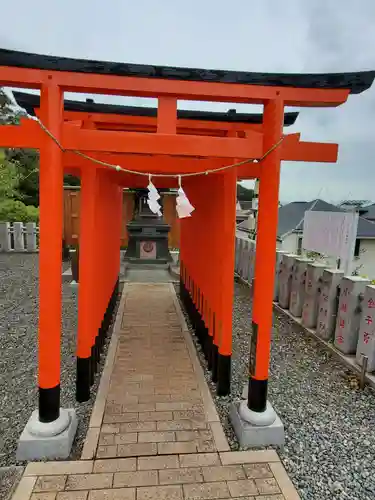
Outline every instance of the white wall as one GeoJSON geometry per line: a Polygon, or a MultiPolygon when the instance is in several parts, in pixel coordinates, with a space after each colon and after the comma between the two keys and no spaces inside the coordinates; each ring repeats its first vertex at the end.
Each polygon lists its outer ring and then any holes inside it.
{"type": "Polygon", "coordinates": [[[277,249],[282,250],[292,254],[296,254],[297,253],[298,243],[298,239],[299,235],[295,233],[292,233],[285,237],[282,241],[279,248],[277,249]]]}

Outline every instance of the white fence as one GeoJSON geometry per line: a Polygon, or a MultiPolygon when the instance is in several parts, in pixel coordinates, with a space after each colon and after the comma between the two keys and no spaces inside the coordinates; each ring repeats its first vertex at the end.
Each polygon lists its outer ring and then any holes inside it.
{"type": "Polygon", "coordinates": [[[25,224],[21,222],[16,222],[12,223],[6,222],[0,222],[0,252],[38,252],[38,242],[39,228],[36,223],[30,222],[25,224]]]}
{"type": "MultiPolygon", "coordinates": [[[[329,268],[325,265],[300,256],[288,254],[284,251],[277,251],[274,301],[304,327],[308,329],[323,341],[331,343],[351,364],[355,363],[368,372],[375,372],[375,288],[368,279],[357,276],[345,276],[342,270],[329,268]]],[[[235,271],[243,280],[252,286],[255,275],[255,242],[237,234],[236,239],[236,248],[235,271]]]]}

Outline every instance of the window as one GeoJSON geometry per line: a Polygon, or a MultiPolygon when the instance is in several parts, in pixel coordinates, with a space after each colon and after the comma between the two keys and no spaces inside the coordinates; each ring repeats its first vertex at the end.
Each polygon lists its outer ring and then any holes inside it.
{"type": "Polygon", "coordinates": [[[302,253],[302,237],[298,237],[297,248],[297,255],[301,255],[302,253]]]}
{"type": "Polygon", "coordinates": [[[356,239],[354,253],[354,257],[359,257],[360,251],[360,239],[356,239]]]}

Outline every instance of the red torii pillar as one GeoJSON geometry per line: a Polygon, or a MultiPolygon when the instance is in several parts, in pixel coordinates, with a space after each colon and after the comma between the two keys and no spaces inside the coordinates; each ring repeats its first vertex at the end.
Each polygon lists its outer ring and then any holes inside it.
{"type": "Polygon", "coordinates": [[[114,177],[112,172],[97,168],[92,164],[88,162],[82,170],[81,175],[81,215],[79,267],[80,272],[78,322],[77,355],[76,399],[80,402],[87,401],[90,397],[90,386],[93,384],[105,338],[113,312],[117,295],[120,259],[119,255],[122,206],[122,190],[117,183],[119,177],[114,177]]]}
{"type": "MultiPolygon", "coordinates": [[[[273,298],[276,258],[276,249],[281,153],[281,148],[276,147],[261,163],[256,246],[255,271],[255,283],[254,287],[252,331],[249,366],[248,401],[241,404],[240,414],[248,422],[260,425],[270,425],[275,421],[276,415],[272,408],[267,404],[268,377],[271,341],[273,298]]],[[[264,107],[264,151],[266,152],[281,140],[283,127],[284,104],[281,99],[267,101],[264,107]]]]}
{"type": "Polygon", "coordinates": [[[222,224],[220,235],[220,244],[218,245],[220,266],[219,271],[221,275],[219,318],[219,341],[218,364],[218,395],[227,395],[230,391],[231,362],[232,348],[232,326],[234,279],[235,245],[236,209],[236,192],[237,178],[235,169],[230,169],[219,175],[220,179],[219,189],[219,200],[217,214],[218,219],[222,224]]]}
{"type": "Polygon", "coordinates": [[[181,225],[181,259],[183,263],[183,274],[189,268],[190,286],[188,281],[187,287],[190,292],[190,298],[183,289],[182,295],[190,318],[208,363],[208,368],[212,370],[212,380],[217,383],[217,395],[227,395],[230,391],[232,342],[232,314],[234,273],[234,251],[236,188],[236,172],[234,168],[224,172],[186,180],[186,193],[195,210],[191,218],[183,219],[181,225]]]}
{"type": "MultiPolygon", "coordinates": [[[[63,428],[69,423],[69,414],[60,415],[60,353],[61,331],[61,295],[62,275],[61,271],[62,259],[61,251],[63,222],[63,172],[62,151],[55,142],[45,135],[40,146],[40,224],[39,260],[40,264],[39,275],[39,308],[38,353],[39,357],[38,368],[39,402],[38,409],[40,422],[46,424],[60,420],[63,428]]],[[[59,86],[51,80],[41,87],[41,114],[43,122],[52,134],[59,140],[61,135],[63,108],[63,94],[59,86]]]]}
{"type": "Polygon", "coordinates": [[[93,379],[93,333],[98,328],[96,308],[93,312],[92,308],[95,301],[96,289],[95,266],[97,262],[97,248],[95,237],[99,235],[97,222],[98,214],[102,201],[98,195],[98,172],[94,165],[87,165],[81,172],[80,232],[79,241],[80,250],[79,255],[79,294],[78,317],[77,356],[76,397],[78,402],[87,401],[90,397],[90,386],[93,379]]]}

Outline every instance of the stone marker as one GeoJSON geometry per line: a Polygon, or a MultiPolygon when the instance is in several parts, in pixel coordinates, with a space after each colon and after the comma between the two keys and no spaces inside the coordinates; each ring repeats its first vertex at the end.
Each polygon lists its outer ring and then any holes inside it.
{"type": "Polygon", "coordinates": [[[37,235],[36,224],[32,222],[28,222],[27,224],[26,222],[26,248],[28,252],[36,252],[37,250],[37,235]]]}
{"type": "Polygon", "coordinates": [[[0,251],[4,252],[8,252],[12,251],[11,241],[10,228],[10,223],[8,222],[0,222],[0,251]]]}
{"type": "Polygon", "coordinates": [[[321,293],[319,299],[319,308],[316,333],[324,340],[328,340],[332,338],[334,334],[338,304],[338,287],[344,274],[344,270],[326,270],[323,271],[321,293]]]}
{"type": "Polygon", "coordinates": [[[292,254],[284,254],[282,257],[280,277],[279,286],[279,304],[281,308],[287,309],[289,308],[290,300],[291,288],[291,284],[293,269],[295,263],[295,259],[299,256],[292,254]]]}
{"type": "Polygon", "coordinates": [[[293,270],[291,285],[290,306],[290,311],[293,316],[297,318],[302,317],[302,310],[305,298],[305,284],[306,280],[307,266],[312,260],[303,257],[299,257],[295,259],[295,264],[293,270]]]}
{"type": "Polygon", "coordinates": [[[276,250],[276,263],[275,274],[274,295],[274,301],[278,301],[279,296],[280,276],[281,270],[282,256],[286,254],[288,252],[281,250],[276,250]]]}
{"type": "Polygon", "coordinates": [[[21,222],[15,222],[14,221],[13,226],[14,249],[17,252],[24,252],[25,250],[24,238],[23,231],[23,223],[21,222]]]}
{"type": "Polygon", "coordinates": [[[243,241],[238,237],[236,235],[235,242],[235,272],[238,273],[240,256],[241,241],[243,241]]]}
{"type": "Polygon", "coordinates": [[[340,351],[346,354],[355,354],[358,342],[359,329],[361,316],[362,306],[366,285],[370,284],[370,280],[358,276],[342,277],[339,304],[335,332],[335,339],[334,344],[340,351]]]}
{"type": "Polygon", "coordinates": [[[238,272],[240,276],[240,277],[244,279],[244,271],[245,259],[246,259],[245,255],[246,251],[246,240],[241,239],[240,242],[240,256],[238,266],[238,272]]]}
{"type": "Polygon", "coordinates": [[[319,296],[320,298],[323,271],[327,267],[325,264],[312,262],[307,264],[306,280],[305,285],[305,297],[302,312],[302,325],[308,328],[316,328],[317,323],[319,296]]]}
{"type": "Polygon", "coordinates": [[[248,282],[251,284],[255,276],[255,262],[256,248],[255,241],[250,239],[248,243],[249,251],[248,265],[247,276],[248,282]]]}
{"type": "Polygon", "coordinates": [[[362,303],[362,310],[359,332],[358,342],[356,354],[356,362],[362,366],[363,356],[368,357],[367,368],[367,372],[371,372],[375,370],[375,285],[369,285],[365,287],[364,299],[362,303]]]}

